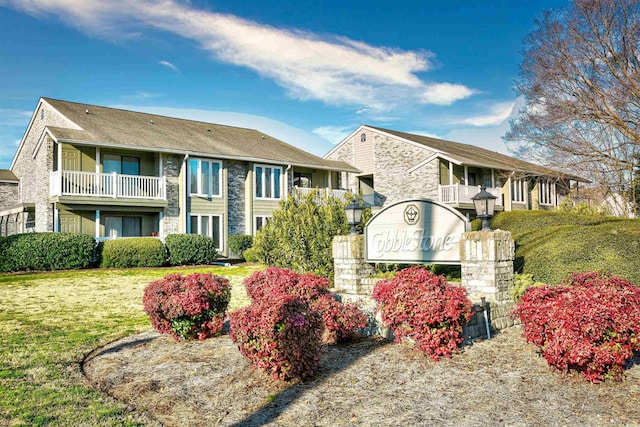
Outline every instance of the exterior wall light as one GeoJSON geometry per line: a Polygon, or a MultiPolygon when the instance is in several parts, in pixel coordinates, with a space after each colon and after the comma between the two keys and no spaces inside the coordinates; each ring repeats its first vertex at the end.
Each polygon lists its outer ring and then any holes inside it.
{"type": "Polygon", "coordinates": [[[345,207],[346,218],[347,216],[347,222],[351,227],[350,234],[354,235],[357,234],[356,229],[357,225],[361,223],[362,219],[363,207],[356,203],[354,199],[345,207]]]}
{"type": "Polygon", "coordinates": [[[478,218],[482,219],[482,227],[481,231],[491,231],[489,223],[489,219],[493,217],[495,212],[495,204],[497,197],[486,191],[486,187],[482,187],[480,192],[475,195],[471,198],[473,201],[476,212],[478,218]]]}

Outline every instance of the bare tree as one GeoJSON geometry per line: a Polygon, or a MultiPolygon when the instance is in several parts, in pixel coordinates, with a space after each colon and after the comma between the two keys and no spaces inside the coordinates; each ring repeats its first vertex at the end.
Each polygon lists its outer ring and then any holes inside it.
{"type": "Polygon", "coordinates": [[[582,176],[614,193],[619,193],[629,202],[635,215],[638,197],[634,183],[640,155],[640,60],[640,2],[636,0],[574,0],[568,7],[557,10],[544,12],[535,22],[534,30],[525,38],[520,74],[516,82],[516,90],[526,101],[517,118],[511,121],[511,128],[504,138],[511,150],[520,156],[582,176]]]}

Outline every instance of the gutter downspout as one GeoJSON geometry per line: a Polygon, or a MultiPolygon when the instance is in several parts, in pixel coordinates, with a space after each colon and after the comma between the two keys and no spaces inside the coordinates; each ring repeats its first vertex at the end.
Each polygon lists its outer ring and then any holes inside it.
{"type": "Polygon", "coordinates": [[[189,234],[190,232],[189,228],[190,224],[189,217],[189,213],[187,209],[188,205],[189,179],[188,162],[189,164],[189,154],[185,153],[183,162],[184,184],[183,189],[184,187],[184,194],[183,199],[184,209],[181,211],[184,212],[184,229],[185,234],[189,234]]]}

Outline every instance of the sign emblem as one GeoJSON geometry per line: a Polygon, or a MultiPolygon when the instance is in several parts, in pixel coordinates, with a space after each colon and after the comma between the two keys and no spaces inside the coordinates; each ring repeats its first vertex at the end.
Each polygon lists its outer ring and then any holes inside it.
{"type": "Polygon", "coordinates": [[[415,225],[418,221],[420,218],[420,213],[416,206],[417,205],[411,204],[405,208],[404,213],[404,220],[406,224],[411,225],[415,225]]]}

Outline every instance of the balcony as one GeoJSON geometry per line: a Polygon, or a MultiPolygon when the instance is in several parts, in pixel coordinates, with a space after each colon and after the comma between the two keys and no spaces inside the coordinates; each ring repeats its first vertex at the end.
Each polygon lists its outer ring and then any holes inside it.
{"type": "Polygon", "coordinates": [[[125,175],[114,173],[96,173],[76,171],[53,171],[50,175],[50,196],[70,196],[89,197],[139,199],[166,200],[166,177],[160,177],[129,175],[125,175]]]}
{"type": "MultiPolygon", "coordinates": [[[[446,204],[451,204],[455,205],[468,204],[473,205],[472,197],[481,191],[481,186],[471,186],[456,184],[452,185],[440,185],[438,190],[439,202],[446,204]]],[[[496,202],[496,206],[502,206],[502,197],[500,188],[486,188],[486,191],[497,197],[496,202]]]]}
{"type": "Polygon", "coordinates": [[[339,189],[319,188],[294,187],[294,195],[298,195],[303,197],[315,191],[316,191],[319,198],[327,197],[332,197],[344,200],[346,200],[348,190],[339,189]]]}

